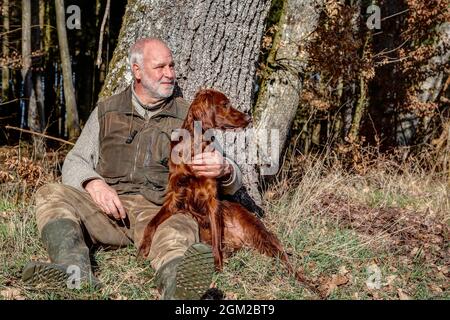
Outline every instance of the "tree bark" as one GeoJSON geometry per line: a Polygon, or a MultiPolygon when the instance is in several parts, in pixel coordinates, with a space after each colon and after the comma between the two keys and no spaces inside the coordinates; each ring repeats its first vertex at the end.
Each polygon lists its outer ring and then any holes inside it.
{"type": "MultiPolygon", "coordinates": [[[[307,65],[307,56],[301,49],[302,45],[307,41],[309,36],[314,30],[318,22],[319,14],[316,10],[316,5],[320,5],[324,1],[308,0],[286,0],[279,24],[279,30],[272,47],[272,51],[269,55],[268,64],[271,65],[272,71],[263,81],[256,108],[256,114],[261,113],[257,122],[257,131],[276,129],[279,133],[279,154],[283,153],[291,126],[296,114],[299,105],[302,86],[302,76],[307,65]]],[[[278,163],[280,159],[269,159],[272,164],[278,163]]],[[[269,148],[269,158],[271,153],[269,148]]]]}
{"type": "Polygon", "coordinates": [[[44,19],[44,23],[45,33],[43,30],[43,48],[44,52],[49,52],[52,44],[51,41],[51,27],[50,6],[50,2],[46,1],[44,1],[45,9],[44,19]]]}
{"type": "Polygon", "coordinates": [[[64,88],[64,93],[67,117],[67,126],[69,139],[74,139],[78,136],[80,131],[78,113],[75,96],[74,86],[72,80],[72,70],[68,44],[66,28],[65,11],[64,0],[55,0],[56,21],[62,68],[64,88]]]}
{"type": "Polygon", "coordinates": [[[107,97],[124,89],[132,80],[127,61],[128,49],[138,38],[152,36],[161,38],[167,43],[173,52],[176,63],[178,83],[185,98],[189,101],[200,87],[213,87],[227,94],[236,107],[244,111],[249,111],[253,104],[253,98],[256,67],[265,20],[271,1],[265,0],[254,1],[248,0],[237,1],[225,0],[206,0],[193,2],[184,0],[171,1],[165,0],[129,0],[119,38],[111,63],[112,68],[108,74],[100,96],[107,97]]]}
{"type": "Polygon", "coordinates": [[[443,67],[449,62],[450,58],[450,21],[440,26],[439,34],[439,38],[436,45],[438,49],[438,54],[431,59],[429,63],[426,67],[427,70],[436,70],[419,86],[420,90],[418,97],[420,102],[432,102],[436,101],[443,88],[445,80],[443,67]]]}
{"type": "MultiPolygon", "coordinates": [[[[9,25],[9,0],[3,0],[3,4],[1,9],[3,18],[3,30],[4,34],[2,37],[2,51],[3,57],[7,59],[9,55],[9,42],[8,33],[10,28],[9,25]]],[[[8,101],[9,83],[9,66],[2,66],[2,98],[4,101],[8,101]]]]}
{"type": "MultiPolygon", "coordinates": [[[[152,36],[160,38],[168,44],[173,53],[176,64],[178,84],[185,99],[189,102],[200,87],[213,87],[225,93],[230,99],[233,105],[242,111],[249,112],[253,106],[256,68],[264,27],[264,22],[270,6],[270,0],[251,1],[213,0],[194,1],[180,0],[173,1],[163,0],[129,0],[126,10],[117,46],[110,64],[111,68],[108,73],[100,95],[103,98],[122,91],[132,80],[127,58],[130,46],[139,38],[152,36]]],[[[253,165],[242,165],[245,189],[242,193],[242,198],[247,192],[256,204],[260,205],[262,201],[257,186],[258,177],[253,165]]]]}

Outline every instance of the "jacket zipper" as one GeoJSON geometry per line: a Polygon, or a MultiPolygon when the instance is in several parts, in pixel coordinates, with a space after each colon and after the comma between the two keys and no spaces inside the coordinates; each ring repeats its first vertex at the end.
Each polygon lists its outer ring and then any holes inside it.
{"type": "Polygon", "coordinates": [[[130,182],[134,181],[133,180],[133,174],[135,171],[137,166],[137,162],[139,147],[141,137],[140,133],[147,127],[150,119],[146,119],[146,120],[143,127],[140,129],[137,135],[138,136],[137,138],[135,151],[134,164],[131,172],[130,173],[130,182]]]}

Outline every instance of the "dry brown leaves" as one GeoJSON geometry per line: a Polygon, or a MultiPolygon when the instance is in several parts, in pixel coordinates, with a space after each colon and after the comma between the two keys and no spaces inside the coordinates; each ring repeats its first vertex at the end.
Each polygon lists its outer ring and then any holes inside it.
{"type": "Polygon", "coordinates": [[[5,183],[24,183],[29,189],[34,189],[44,184],[55,180],[54,169],[50,163],[57,161],[58,154],[50,153],[46,155],[45,162],[42,160],[32,160],[28,155],[20,155],[16,148],[2,148],[0,151],[0,158],[1,162],[0,169],[0,184],[5,183]]]}
{"type": "Polygon", "coordinates": [[[20,290],[16,288],[8,288],[1,291],[0,292],[0,297],[1,297],[6,300],[25,300],[25,297],[22,296],[20,290]]]}
{"type": "Polygon", "coordinates": [[[320,283],[319,290],[321,292],[323,297],[326,298],[330,296],[338,287],[343,286],[350,282],[351,280],[351,276],[345,266],[342,266],[340,269],[338,274],[334,274],[330,277],[331,276],[322,276],[319,280],[320,283]]]}
{"type": "MultiPolygon", "coordinates": [[[[5,160],[5,165],[7,170],[6,175],[10,172],[15,172],[17,175],[11,180],[19,179],[28,183],[26,184],[35,184],[37,180],[39,180],[43,177],[44,169],[38,164],[34,163],[30,158],[24,157],[13,156],[5,160]]],[[[11,177],[11,174],[8,175],[11,177]]]]}
{"type": "Polygon", "coordinates": [[[316,209],[326,211],[328,216],[333,216],[338,220],[341,225],[351,228],[361,233],[375,237],[378,236],[384,239],[389,248],[394,250],[398,253],[413,257],[422,256],[432,266],[439,261],[441,265],[450,265],[450,254],[448,246],[449,227],[434,217],[422,212],[411,211],[398,208],[371,208],[365,205],[355,203],[341,198],[330,193],[323,196],[316,209]]]}

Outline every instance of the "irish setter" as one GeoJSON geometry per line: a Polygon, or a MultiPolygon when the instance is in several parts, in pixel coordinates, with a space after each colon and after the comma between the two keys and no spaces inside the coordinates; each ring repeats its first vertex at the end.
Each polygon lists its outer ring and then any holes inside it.
{"type": "MultiPolygon", "coordinates": [[[[176,164],[170,158],[169,163],[170,173],[166,198],[161,210],[149,223],[146,227],[143,238],[138,250],[138,257],[146,257],[149,253],[153,237],[157,227],[172,215],[179,213],[188,214],[194,217],[199,225],[201,241],[212,245],[216,269],[221,270],[223,266],[223,251],[232,252],[244,246],[255,249],[261,253],[273,257],[279,257],[291,273],[295,275],[298,280],[304,282],[303,278],[299,273],[295,272],[280,242],[274,234],[268,231],[260,219],[238,203],[220,200],[218,192],[218,183],[216,178],[196,177],[187,163],[176,164]]],[[[210,89],[204,89],[197,93],[191,105],[182,127],[188,131],[194,137],[194,121],[201,121],[203,132],[211,128],[220,129],[230,129],[245,128],[250,122],[250,117],[231,106],[228,98],[221,92],[210,89]]],[[[180,142],[172,142],[172,149],[180,142]]],[[[206,147],[206,143],[202,142],[202,148],[206,147]]]]}

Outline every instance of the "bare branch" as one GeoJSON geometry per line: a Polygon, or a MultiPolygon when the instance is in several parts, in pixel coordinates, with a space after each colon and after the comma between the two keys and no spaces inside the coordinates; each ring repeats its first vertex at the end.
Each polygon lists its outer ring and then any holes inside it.
{"type": "Polygon", "coordinates": [[[39,136],[49,139],[61,142],[66,144],[73,145],[74,145],[74,143],[58,138],[41,133],[19,128],[17,127],[13,127],[8,125],[4,127],[7,129],[11,129],[23,132],[28,133],[39,136]]]}

